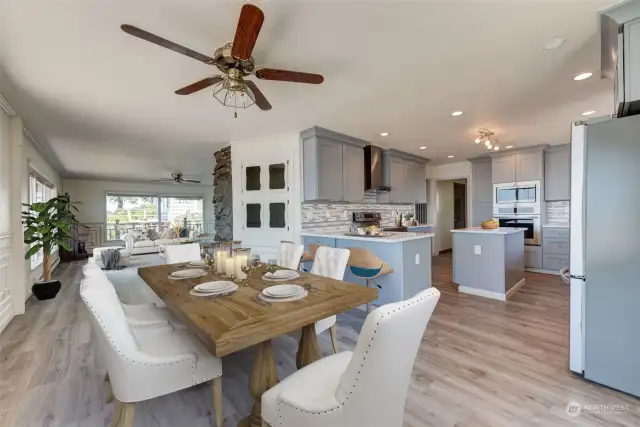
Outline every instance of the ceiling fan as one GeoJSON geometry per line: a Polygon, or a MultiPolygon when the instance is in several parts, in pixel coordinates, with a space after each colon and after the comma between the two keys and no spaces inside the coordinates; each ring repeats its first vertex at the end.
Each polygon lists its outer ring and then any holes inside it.
{"type": "Polygon", "coordinates": [[[181,173],[171,173],[171,178],[163,178],[155,180],[153,181],[156,182],[163,182],[172,181],[176,184],[180,184],[184,182],[195,183],[201,183],[201,181],[192,179],[183,178],[183,174],[181,173]]]}
{"type": "Polygon", "coordinates": [[[323,75],[269,68],[256,68],[254,59],[251,55],[264,20],[264,13],[257,7],[247,3],[242,7],[233,43],[228,43],[215,50],[213,57],[199,53],[136,27],[131,25],[125,24],[121,26],[122,30],[131,35],[190,57],[209,65],[216,66],[224,75],[211,76],[175,91],[177,95],[188,95],[209,87],[214,86],[213,96],[225,106],[236,108],[247,108],[255,103],[261,110],[270,110],[272,106],[253,81],[244,78],[254,73],[258,79],[300,83],[321,84],[324,80],[323,75]]]}

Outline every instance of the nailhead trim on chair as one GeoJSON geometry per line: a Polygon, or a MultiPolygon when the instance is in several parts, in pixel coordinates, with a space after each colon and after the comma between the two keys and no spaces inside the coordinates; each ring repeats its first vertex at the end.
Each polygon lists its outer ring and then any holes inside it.
{"type": "Polygon", "coordinates": [[[104,325],[101,319],[96,313],[93,307],[82,294],[81,296],[83,300],[91,310],[93,315],[94,315],[101,325],[105,334],[113,346],[117,353],[128,361],[134,364],[138,365],[160,367],[165,366],[169,366],[186,362],[190,362],[192,370],[192,381],[193,385],[197,384],[195,378],[195,362],[192,362],[190,358],[182,359],[174,362],[168,363],[155,363],[151,364],[143,363],[137,361],[129,358],[121,352],[112,339],[108,333],[108,329],[104,325]]]}
{"type": "MultiPolygon", "coordinates": [[[[375,326],[371,340],[363,357],[363,361],[358,371],[358,376],[356,376],[355,381],[358,382],[358,377],[364,365],[364,361],[366,360],[366,356],[373,343],[379,325],[386,315],[390,314],[410,306],[434,295],[434,292],[431,292],[418,299],[395,309],[391,312],[382,314],[375,326]]],[[[313,411],[307,411],[296,407],[282,400],[278,401],[278,417],[280,422],[280,426],[284,427],[280,413],[281,404],[286,405],[298,411],[313,415],[324,415],[335,411],[343,407],[346,403],[351,395],[353,394],[356,384],[354,383],[351,391],[349,391],[344,402],[337,406],[321,412],[313,411]]],[[[431,289],[437,292],[437,289],[433,288],[431,289]]]]}

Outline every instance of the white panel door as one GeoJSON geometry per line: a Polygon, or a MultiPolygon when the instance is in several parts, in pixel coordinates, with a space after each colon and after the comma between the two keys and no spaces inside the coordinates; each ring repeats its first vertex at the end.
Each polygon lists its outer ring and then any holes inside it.
{"type": "Polygon", "coordinates": [[[235,230],[234,240],[242,240],[242,246],[251,248],[253,253],[258,253],[264,261],[276,257],[279,244],[283,240],[291,241],[294,237],[291,183],[293,174],[291,166],[293,154],[290,150],[274,149],[270,151],[262,152],[260,156],[243,156],[241,168],[241,191],[239,195],[241,214],[234,218],[242,221],[235,230]]]}

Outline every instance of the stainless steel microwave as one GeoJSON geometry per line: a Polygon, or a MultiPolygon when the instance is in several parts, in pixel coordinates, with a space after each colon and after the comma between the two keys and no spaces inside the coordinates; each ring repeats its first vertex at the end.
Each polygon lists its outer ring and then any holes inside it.
{"type": "Polygon", "coordinates": [[[493,184],[493,201],[494,207],[501,205],[540,205],[540,181],[525,181],[523,182],[493,184]]]}

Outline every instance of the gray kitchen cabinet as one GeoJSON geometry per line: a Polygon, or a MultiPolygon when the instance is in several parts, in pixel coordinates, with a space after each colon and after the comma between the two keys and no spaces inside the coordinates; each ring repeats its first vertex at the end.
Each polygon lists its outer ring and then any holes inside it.
{"type": "Polygon", "coordinates": [[[538,181],[543,179],[543,165],[544,161],[543,150],[539,149],[504,155],[497,155],[493,157],[492,164],[492,184],[529,181],[538,181]]]}
{"type": "Polygon", "coordinates": [[[515,155],[505,156],[497,157],[493,158],[492,163],[492,183],[494,184],[501,183],[516,182],[516,159],[515,155]]]}
{"type": "Polygon", "coordinates": [[[570,200],[570,144],[552,147],[545,151],[544,171],[545,181],[545,201],[559,201],[570,200]]]}
{"type": "Polygon", "coordinates": [[[379,203],[407,203],[426,202],[426,188],[425,165],[428,160],[417,156],[391,149],[383,150],[382,158],[383,166],[383,181],[384,185],[390,187],[392,191],[385,193],[378,193],[377,199],[379,203]]]}
{"type": "Polygon", "coordinates": [[[363,148],[367,142],[319,127],[315,127],[301,132],[303,152],[303,185],[305,201],[321,200],[342,201],[353,201],[358,202],[364,200],[364,153],[363,148]]]}
{"type": "Polygon", "coordinates": [[[524,256],[525,254],[525,267],[534,268],[543,268],[543,254],[541,246],[525,245],[524,256]]]}
{"type": "Polygon", "coordinates": [[[543,179],[543,150],[536,150],[538,151],[519,153],[515,154],[516,162],[516,182],[529,181],[538,181],[543,179]]]}
{"type": "Polygon", "coordinates": [[[542,227],[543,259],[543,267],[545,270],[558,271],[569,266],[570,250],[570,231],[568,227],[542,227]]]}
{"type": "Polygon", "coordinates": [[[358,202],[364,200],[364,189],[365,185],[364,172],[364,151],[362,147],[347,144],[343,144],[342,160],[343,170],[343,188],[344,200],[354,202],[358,202]]]}
{"type": "Polygon", "coordinates": [[[640,19],[635,19],[624,24],[623,28],[624,46],[624,53],[623,57],[624,65],[624,93],[625,101],[629,102],[640,99],[640,73],[637,71],[640,70],[640,19]]]}
{"type": "Polygon", "coordinates": [[[472,192],[473,204],[486,203],[493,203],[492,170],[492,163],[491,158],[486,157],[481,159],[472,159],[472,192]]]}
{"type": "Polygon", "coordinates": [[[473,209],[472,214],[472,219],[471,226],[475,227],[480,226],[481,222],[488,220],[493,218],[493,203],[474,203],[472,206],[473,209]]]}

